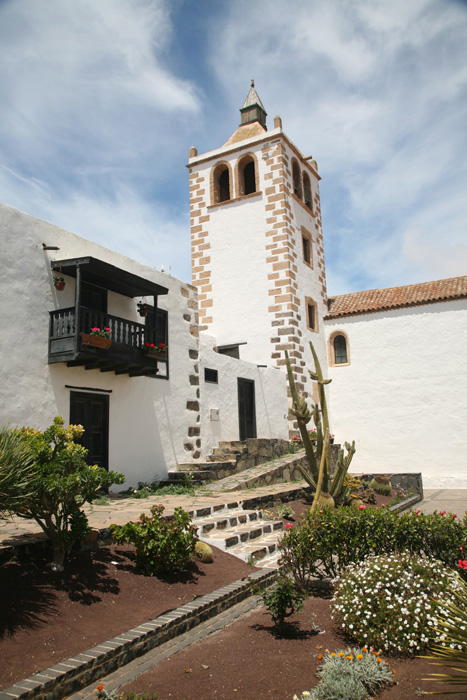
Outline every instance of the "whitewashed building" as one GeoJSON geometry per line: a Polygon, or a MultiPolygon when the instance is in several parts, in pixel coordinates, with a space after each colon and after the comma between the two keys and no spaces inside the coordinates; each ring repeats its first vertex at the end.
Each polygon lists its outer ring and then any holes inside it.
{"type": "Polygon", "coordinates": [[[0,425],[46,428],[59,413],[66,421],[85,425],[84,445],[90,450],[90,461],[125,474],[126,486],[136,486],[138,482],[165,478],[178,464],[204,458],[220,440],[238,440],[246,423],[252,423],[258,437],[287,439],[286,379],[281,372],[223,356],[212,350],[213,343],[206,339],[204,357],[200,353],[197,288],[5,205],[0,205],[0,230],[3,252],[0,263],[0,318],[1,388],[0,425]],[[111,345],[107,349],[87,344],[93,327],[110,328],[111,345]],[[245,385],[253,394],[253,414],[242,415],[243,402],[239,402],[239,393],[245,385]],[[148,356],[146,343],[168,345],[165,355],[148,356]],[[54,283],[54,275],[64,280],[66,287],[60,291],[54,283]],[[139,315],[138,302],[145,305],[144,318],[139,315]]]}
{"type": "Polygon", "coordinates": [[[205,459],[219,442],[252,437],[286,439],[294,426],[288,420],[285,350],[289,353],[298,389],[317,401],[316,386],[306,371],[313,366],[309,341],[315,346],[324,374],[332,379],[329,390],[331,429],[339,443],[355,439],[357,450],[351,469],[366,472],[422,472],[425,486],[467,487],[467,374],[463,363],[467,344],[467,277],[331,297],[327,295],[317,161],[303,155],[284,133],[280,117],[274,117],[274,128],[267,131],[265,110],[253,84],[240,111],[242,123],[222,147],[200,155],[193,146],[189,153],[192,286],[11,208],[0,204],[0,233],[3,245],[0,282],[1,424],[47,427],[55,414],[84,424],[92,461],[125,473],[128,485],[164,477],[179,464],[205,459]],[[83,336],[95,326],[110,326],[112,343],[108,350],[88,345],[83,336]],[[147,343],[168,345],[165,358],[147,356],[147,343]],[[66,280],[63,292],[54,287],[53,273],[66,280]],[[139,317],[138,302],[146,306],[146,317],[139,317]]]}
{"type": "Polygon", "coordinates": [[[281,119],[276,115],[273,130],[266,129],[266,113],[253,84],[241,109],[241,124],[223,146],[200,155],[193,146],[189,155],[192,256],[192,282],[199,290],[200,328],[214,334],[219,344],[242,359],[283,368],[285,349],[290,355],[297,387],[316,400],[316,388],[306,370],[313,367],[308,341],[313,340],[324,374],[333,380],[329,387],[331,426],[338,442],[355,439],[357,450],[352,466],[353,471],[380,472],[422,472],[426,486],[446,485],[467,488],[467,374],[464,363],[467,340],[467,277],[331,297],[327,296],[317,161],[303,155],[283,132],[281,119]]]}

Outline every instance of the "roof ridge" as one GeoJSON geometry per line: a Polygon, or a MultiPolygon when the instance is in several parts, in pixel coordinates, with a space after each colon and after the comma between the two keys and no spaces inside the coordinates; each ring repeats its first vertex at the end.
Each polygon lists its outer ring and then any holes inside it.
{"type": "Polygon", "coordinates": [[[337,317],[376,312],[396,308],[401,308],[433,303],[441,301],[467,298],[467,275],[387,288],[377,288],[328,297],[328,305],[329,313],[325,315],[326,320],[337,317]]]}

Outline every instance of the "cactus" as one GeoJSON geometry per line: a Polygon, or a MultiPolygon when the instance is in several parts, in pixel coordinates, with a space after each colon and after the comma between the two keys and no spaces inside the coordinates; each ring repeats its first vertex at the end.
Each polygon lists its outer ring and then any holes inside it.
{"type": "Polygon", "coordinates": [[[370,487],[374,492],[378,494],[387,496],[391,494],[392,488],[389,478],[382,476],[376,476],[370,483],[370,487]]]}
{"type": "Polygon", "coordinates": [[[206,563],[213,563],[213,553],[211,547],[205,543],[198,540],[195,545],[195,555],[201,562],[206,563]]]}
{"type": "Polygon", "coordinates": [[[323,494],[331,496],[335,503],[339,504],[347,501],[351,491],[343,483],[355,451],[355,442],[345,444],[347,455],[343,449],[339,450],[337,465],[333,478],[331,480],[331,447],[328,439],[329,433],[329,422],[325,391],[325,385],[331,383],[330,379],[324,380],[318,357],[311,341],[310,348],[315,362],[315,371],[308,370],[312,380],[318,382],[319,404],[314,404],[312,412],[308,407],[304,398],[300,396],[296,388],[289,357],[287,351],[285,352],[287,371],[293,406],[291,412],[296,418],[306,453],[309,469],[299,468],[303,478],[317,493],[316,503],[319,498],[321,489],[323,494]],[[306,427],[312,417],[316,427],[316,454],[312,444],[306,427]],[[320,483],[318,488],[318,479],[320,483]]]}

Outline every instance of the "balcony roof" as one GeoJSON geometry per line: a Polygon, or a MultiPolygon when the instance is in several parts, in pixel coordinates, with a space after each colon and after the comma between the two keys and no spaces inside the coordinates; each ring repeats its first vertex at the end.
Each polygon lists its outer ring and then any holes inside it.
{"type": "Polygon", "coordinates": [[[81,270],[81,277],[84,281],[107,289],[131,298],[150,295],[156,296],[168,294],[168,289],[156,283],[122,269],[98,259],[89,256],[78,258],[52,261],[51,266],[54,272],[64,274],[76,278],[78,265],[81,270]]]}

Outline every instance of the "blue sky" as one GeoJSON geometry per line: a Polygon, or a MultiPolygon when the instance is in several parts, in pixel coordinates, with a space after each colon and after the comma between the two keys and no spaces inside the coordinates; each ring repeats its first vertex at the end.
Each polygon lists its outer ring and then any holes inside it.
{"type": "Polygon", "coordinates": [[[170,268],[174,276],[190,281],[188,175],[185,166],[191,144],[201,153],[221,146],[238,126],[240,108],[253,77],[272,127],[274,115],[281,115],[285,132],[304,154],[318,159],[329,294],[334,294],[467,274],[467,2],[453,0],[137,0],[0,0],[0,200],[152,266],[170,268]]]}

